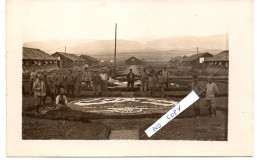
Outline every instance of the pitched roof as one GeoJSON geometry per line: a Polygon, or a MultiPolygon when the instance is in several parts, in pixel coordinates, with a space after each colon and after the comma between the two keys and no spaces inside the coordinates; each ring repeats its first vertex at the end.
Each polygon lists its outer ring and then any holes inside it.
{"type": "Polygon", "coordinates": [[[178,56],[174,58],[169,61],[170,62],[181,61],[185,59],[186,58],[188,57],[186,56],[178,56]]]}
{"type": "Polygon", "coordinates": [[[215,56],[207,58],[205,58],[205,61],[229,61],[229,50],[224,50],[226,51],[222,51],[221,53],[215,55],[215,56]]]}
{"type": "Polygon", "coordinates": [[[61,55],[66,57],[67,58],[71,59],[73,61],[78,61],[85,62],[85,59],[82,58],[74,54],[61,52],[57,52],[53,54],[51,55],[53,55],[57,53],[61,55]]]}
{"type": "Polygon", "coordinates": [[[138,61],[143,61],[139,59],[133,56],[124,61],[128,61],[134,58],[135,59],[138,61]]]}
{"type": "Polygon", "coordinates": [[[98,60],[90,56],[86,55],[81,55],[80,57],[86,60],[86,61],[95,62],[100,62],[98,60]]]}
{"type": "Polygon", "coordinates": [[[51,56],[45,52],[39,49],[24,47],[23,48],[23,59],[39,60],[58,60],[58,58],[51,56]]]}
{"type": "Polygon", "coordinates": [[[205,55],[213,56],[209,53],[207,52],[205,53],[195,54],[188,57],[183,60],[183,62],[186,62],[193,61],[205,55]]]}

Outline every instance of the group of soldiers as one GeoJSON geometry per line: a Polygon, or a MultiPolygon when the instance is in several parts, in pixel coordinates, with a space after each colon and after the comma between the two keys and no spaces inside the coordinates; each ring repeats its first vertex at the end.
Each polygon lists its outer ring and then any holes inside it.
{"type": "MultiPolygon", "coordinates": [[[[52,106],[58,109],[67,108],[68,101],[66,96],[73,97],[80,97],[81,93],[82,83],[84,82],[86,87],[92,87],[94,97],[101,96],[107,96],[107,91],[108,81],[110,77],[110,73],[108,75],[103,67],[100,73],[95,69],[90,73],[89,68],[85,68],[83,72],[79,70],[74,73],[69,69],[65,75],[62,71],[56,72],[54,76],[49,76],[46,71],[42,72],[37,72],[33,71],[30,76],[31,92],[34,95],[35,107],[37,114],[41,105],[45,105],[46,98],[49,96],[51,98],[51,102],[52,106]]],[[[144,67],[139,76],[141,82],[140,87],[140,91],[143,92],[149,91],[150,96],[153,96],[155,88],[159,88],[160,90],[161,97],[165,97],[165,88],[168,88],[169,80],[169,73],[167,69],[160,70],[156,73],[154,69],[152,69],[149,74],[144,67]]],[[[205,99],[208,105],[209,115],[212,117],[216,116],[215,96],[218,92],[218,88],[214,82],[212,82],[212,77],[208,77],[208,82],[205,89],[206,98],[205,99]]],[[[136,76],[131,69],[127,75],[127,89],[133,91],[136,76]]],[[[199,100],[193,104],[194,113],[196,117],[200,117],[200,100],[199,100]]],[[[197,76],[193,75],[193,80],[191,84],[191,90],[194,90],[198,84],[197,76]]]]}
{"type": "MultiPolygon", "coordinates": [[[[160,90],[160,94],[163,99],[165,96],[165,88],[168,88],[169,80],[169,73],[166,67],[164,67],[163,70],[159,70],[157,74],[153,68],[150,72],[149,74],[144,67],[139,76],[140,78],[141,83],[140,86],[140,90],[141,92],[145,92],[149,90],[149,93],[151,97],[154,95],[155,88],[157,88],[157,86],[160,90]]],[[[131,68],[127,76],[127,89],[133,91],[135,79],[136,75],[133,72],[131,68]]]]}
{"type": "Polygon", "coordinates": [[[81,88],[84,81],[86,87],[92,87],[93,89],[94,97],[99,96],[107,96],[107,89],[108,79],[111,77],[106,73],[104,67],[100,73],[95,69],[94,69],[92,74],[89,70],[89,68],[85,68],[84,73],[80,70],[73,72],[72,70],[68,70],[65,74],[61,71],[56,72],[53,76],[48,75],[46,71],[42,72],[38,72],[32,71],[30,75],[30,79],[31,93],[34,95],[35,107],[37,114],[41,105],[45,105],[46,98],[50,96],[52,106],[59,108],[66,108],[67,100],[66,96],[73,97],[81,97],[81,88]]]}
{"type": "MultiPolygon", "coordinates": [[[[144,67],[143,70],[140,74],[140,80],[141,82],[140,87],[140,91],[141,91],[145,92],[149,90],[149,93],[151,97],[153,96],[155,88],[159,88],[160,90],[160,95],[163,99],[165,96],[165,88],[167,89],[168,88],[169,80],[169,73],[166,67],[164,67],[163,70],[159,70],[157,74],[154,69],[152,69],[149,74],[144,67]]],[[[206,95],[205,99],[207,103],[208,108],[210,117],[216,117],[216,105],[215,97],[218,92],[218,90],[217,85],[213,82],[212,81],[212,77],[210,76],[209,75],[207,84],[204,92],[202,92],[206,95]]],[[[127,76],[128,83],[127,84],[127,89],[133,91],[134,84],[135,80],[135,75],[132,70],[131,68],[127,76]]],[[[197,118],[201,116],[200,111],[200,99],[194,103],[193,107],[196,119],[197,118]]],[[[191,90],[194,90],[197,86],[198,84],[197,75],[193,75],[193,79],[191,83],[191,90]]]]}

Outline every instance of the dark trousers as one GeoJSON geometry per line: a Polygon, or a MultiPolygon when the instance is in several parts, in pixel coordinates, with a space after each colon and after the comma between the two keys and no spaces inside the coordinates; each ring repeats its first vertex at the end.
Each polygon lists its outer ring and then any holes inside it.
{"type": "Polygon", "coordinates": [[[67,91],[67,95],[70,96],[74,96],[74,90],[75,92],[74,85],[67,85],[66,87],[67,91]]]}
{"type": "Polygon", "coordinates": [[[109,96],[107,94],[108,89],[107,88],[107,81],[100,81],[101,91],[101,96],[105,97],[109,96]]]}
{"type": "Polygon", "coordinates": [[[199,117],[200,115],[200,109],[199,104],[199,100],[197,101],[193,104],[193,108],[195,115],[195,117],[199,117]]]}
{"type": "Polygon", "coordinates": [[[76,93],[76,97],[80,97],[81,93],[81,85],[76,85],[75,88],[76,92],[74,93],[76,93]]]}
{"type": "Polygon", "coordinates": [[[169,81],[168,83],[168,79],[165,83],[166,89],[168,89],[169,81]]]}
{"type": "Polygon", "coordinates": [[[127,87],[128,92],[129,90],[130,85],[131,87],[131,91],[133,91],[134,85],[134,80],[128,80],[127,87]]]}

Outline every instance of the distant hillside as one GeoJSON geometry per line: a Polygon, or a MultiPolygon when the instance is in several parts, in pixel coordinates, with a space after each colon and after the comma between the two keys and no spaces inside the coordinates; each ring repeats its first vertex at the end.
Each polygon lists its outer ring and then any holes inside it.
{"type": "MultiPolygon", "coordinates": [[[[175,50],[161,51],[157,51],[139,52],[118,52],[117,55],[117,60],[119,61],[123,61],[133,56],[139,59],[147,61],[154,61],[167,62],[172,58],[179,56],[185,56],[183,55],[189,56],[197,53],[196,49],[183,49],[179,50],[175,50]]],[[[113,53],[98,53],[100,54],[91,55],[94,57],[98,59],[98,60],[102,60],[109,61],[113,59],[114,55],[113,53]]],[[[199,49],[199,53],[206,52],[208,52],[214,55],[221,52],[223,50],[215,50],[199,49]]]]}
{"type": "Polygon", "coordinates": [[[186,49],[199,47],[201,49],[209,49],[224,50],[228,49],[228,40],[227,35],[223,34],[224,35],[207,36],[205,37],[191,36],[179,36],[168,38],[161,39],[149,41],[145,44],[148,45],[153,48],[155,48],[158,50],[162,50],[181,49],[186,49]]]}
{"type": "MultiPolygon", "coordinates": [[[[85,43],[74,46],[71,48],[69,48],[75,51],[73,52],[84,54],[93,54],[106,53],[110,53],[114,52],[115,46],[115,41],[113,40],[96,40],[98,41],[88,42],[90,43],[85,43]]],[[[124,52],[143,51],[152,51],[153,49],[146,45],[136,41],[122,40],[117,40],[117,52],[124,52]]]]}
{"type": "Polygon", "coordinates": [[[46,52],[47,53],[52,54],[56,52],[65,51],[65,45],[67,49],[67,51],[73,52],[74,50],[70,48],[80,44],[91,42],[93,40],[48,40],[46,41],[42,41],[24,42],[23,45],[24,47],[37,48],[42,50],[46,52]]]}
{"type": "MultiPolygon", "coordinates": [[[[154,60],[163,61],[169,61],[172,57],[195,54],[197,46],[199,48],[199,52],[208,52],[214,54],[224,50],[228,49],[228,42],[227,35],[223,35],[209,36],[205,37],[187,36],[178,36],[153,40],[157,37],[143,37],[135,38],[141,41],[141,42],[130,40],[117,40],[117,54],[118,59],[123,60],[129,58],[131,55],[141,59],[156,61],[154,60]]],[[[81,54],[90,55],[98,59],[113,59],[114,47],[114,40],[67,40],[63,41],[59,40],[50,40],[46,41],[39,41],[23,43],[25,47],[36,48],[40,49],[50,54],[52,54],[58,51],[64,52],[66,47],[66,52],[80,55],[81,54]]]]}

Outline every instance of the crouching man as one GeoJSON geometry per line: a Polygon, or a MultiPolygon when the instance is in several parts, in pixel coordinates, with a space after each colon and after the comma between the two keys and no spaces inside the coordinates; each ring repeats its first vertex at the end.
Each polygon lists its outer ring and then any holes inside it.
{"type": "Polygon", "coordinates": [[[67,105],[68,103],[66,95],[65,97],[65,92],[64,88],[60,88],[60,94],[56,97],[56,101],[55,110],[68,110],[69,108],[67,105]]]}

